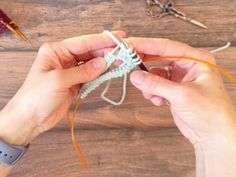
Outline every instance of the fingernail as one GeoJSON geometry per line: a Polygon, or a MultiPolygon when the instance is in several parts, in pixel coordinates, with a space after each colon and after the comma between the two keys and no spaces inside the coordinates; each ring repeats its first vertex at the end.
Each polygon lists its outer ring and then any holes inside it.
{"type": "Polygon", "coordinates": [[[92,62],[93,67],[97,70],[102,68],[105,67],[105,62],[103,58],[95,58],[97,59],[93,59],[92,62]]]}
{"type": "Polygon", "coordinates": [[[131,77],[132,81],[135,83],[133,84],[141,85],[143,82],[145,78],[146,72],[142,71],[137,71],[133,72],[133,73],[131,77]]]}

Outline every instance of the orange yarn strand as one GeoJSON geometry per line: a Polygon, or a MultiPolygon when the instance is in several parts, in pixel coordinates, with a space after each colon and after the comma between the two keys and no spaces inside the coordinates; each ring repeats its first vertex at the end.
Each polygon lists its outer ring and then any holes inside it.
{"type": "Polygon", "coordinates": [[[68,120],[68,125],[70,129],[71,135],[72,140],[74,149],[79,160],[81,165],[84,169],[88,169],[88,167],[89,167],[87,162],[82,153],[75,135],[74,128],[76,114],[78,111],[80,104],[80,100],[79,98],[76,104],[75,108],[73,112],[72,118],[70,121],[69,109],[68,112],[68,116],[67,114],[68,120]]]}
{"type": "Polygon", "coordinates": [[[144,59],[142,60],[145,62],[155,61],[165,59],[170,59],[189,60],[205,64],[212,68],[216,69],[217,70],[226,76],[232,83],[236,84],[236,78],[235,78],[228,72],[224,69],[219,66],[216,65],[206,61],[195,58],[182,56],[157,56],[159,57],[155,57],[144,59]]]}
{"type": "MultiPolygon", "coordinates": [[[[75,135],[74,128],[76,114],[78,111],[80,104],[80,100],[79,98],[74,109],[73,114],[71,120],[70,119],[69,110],[67,115],[68,119],[68,125],[70,129],[73,145],[74,149],[82,167],[86,169],[88,168],[88,164],[84,157],[82,153],[75,135]]],[[[189,60],[205,64],[212,68],[216,69],[217,70],[226,76],[232,83],[236,84],[236,79],[228,72],[224,69],[216,65],[206,61],[195,58],[188,57],[182,56],[161,56],[157,57],[154,57],[146,59],[143,59],[144,62],[156,61],[164,59],[170,59],[189,60]]]]}

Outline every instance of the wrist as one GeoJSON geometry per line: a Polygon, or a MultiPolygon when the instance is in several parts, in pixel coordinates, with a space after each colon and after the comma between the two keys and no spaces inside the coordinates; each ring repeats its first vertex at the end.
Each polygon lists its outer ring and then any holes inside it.
{"type": "Polygon", "coordinates": [[[197,177],[211,177],[209,176],[220,177],[225,176],[230,177],[234,177],[236,174],[235,163],[236,165],[236,133],[235,129],[229,131],[230,133],[225,135],[222,131],[222,136],[218,136],[203,142],[199,142],[195,144],[194,145],[195,152],[196,158],[196,167],[197,177]]]}
{"type": "Polygon", "coordinates": [[[10,144],[15,145],[24,145],[24,146],[30,143],[32,139],[38,135],[37,129],[37,125],[33,121],[34,114],[30,112],[27,111],[26,105],[24,105],[14,100],[10,100],[9,102],[3,109],[0,113],[0,138],[10,144]]]}

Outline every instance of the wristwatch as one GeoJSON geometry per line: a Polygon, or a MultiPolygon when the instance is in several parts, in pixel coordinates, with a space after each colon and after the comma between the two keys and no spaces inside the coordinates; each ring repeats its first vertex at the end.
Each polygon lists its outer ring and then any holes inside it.
{"type": "Polygon", "coordinates": [[[0,139],[0,164],[2,164],[8,166],[12,166],[18,162],[24,155],[26,153],[29,146],[29,144],[26,146],[15,146],[11,145],[0,139]]]}

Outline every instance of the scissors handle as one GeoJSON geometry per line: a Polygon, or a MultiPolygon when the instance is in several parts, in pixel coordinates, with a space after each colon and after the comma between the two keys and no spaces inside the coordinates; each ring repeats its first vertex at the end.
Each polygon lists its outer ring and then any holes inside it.
{"type": "Polygon", "coordinates": [[[148,4],[147,10],[147,14],[152,17],[162,18],[163,17],[171,14],[171,11],[174,11],[172,12],[173,14],[175,10],[177,13],[177,10],[173,8],[172,10],[173,4],[173,2],[169,0],[166,0],[163,4],[161,3],[157,0],[147,0],[147,6],[148,4]],[[154,12],[153,8],[157,8],[156,7],[160,9],[160,13],[154,13],[154,12]]]}
{"type": "Polygon", "coordinates": [[[200,22],[191,18],[186,16],[183,12],[180,11],[175,8],[174,9],[173,2],[171,0],[167,0],[163,3],[161,3],[157,0],[147,0],[147,6],[148,4],[147,10],[147,14],[152,17],[160,18],[168,15],[172,15],[175,16],[175,17],[191,23],[199,27],[206,29],[208,27],[206,26],[200,22]],[[159,7],[161,10],[159,14],[155,13],[154,12],[152,8],[154,7],[159,7]]]}

